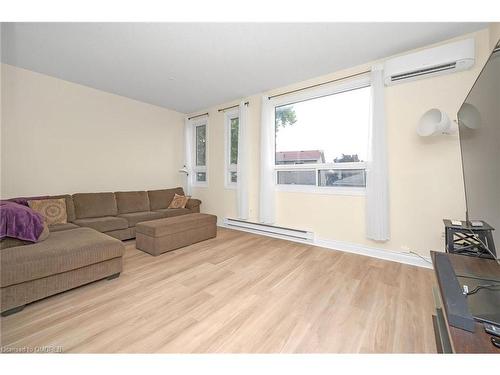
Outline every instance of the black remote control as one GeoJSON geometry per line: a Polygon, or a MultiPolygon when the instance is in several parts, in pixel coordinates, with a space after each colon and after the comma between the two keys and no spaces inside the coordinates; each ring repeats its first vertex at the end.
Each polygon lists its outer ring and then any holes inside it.
{"type": "Polygon", "coordinates": [[[500,327],[492,324],[486,323],[484,323],[484,327],[486,332],[494,336],[500,337],[500,327]]]}

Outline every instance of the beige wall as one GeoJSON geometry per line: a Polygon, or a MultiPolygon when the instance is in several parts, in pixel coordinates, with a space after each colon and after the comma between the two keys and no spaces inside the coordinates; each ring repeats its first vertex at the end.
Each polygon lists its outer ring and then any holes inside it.
{"type": "MultiPolygon", "coordinates": [[[[313,231],[318,238],[338,241],[401,252],[411,250],[427,256],[430,249],[443,249],[442,218],[464,218],[465,207],[458,135],[424,138],[418,137],[415,130],[418,119],[428,109],[437,107],[447,112],[450,118],[456,118],[456,113],[485,62],[489,52],[489,30],[485,30],[462,37],[474,37],[476,41],[476,63],[472,70],[386,87],[386,102],[389,156],[390,184],[390,215],[392,239],[384,244],[365,239],[365,200],[363,196],[326,195],[283,192],[276,193],[277,225],[313,231]]],[[[224,189],[224,126],[223,115],[216,110],[236,103],[232,102],[208,109],[210,115],[209,138],[209,163],[210,183],[208,188],[195,188],[193,194],[203,200],[202,210],[216,214],[219,218],[234,217],[236,213],[236,191],[224,189]]],[[[250,203],[251,217],[254,221],[258,216],[259,157],[260,94],[245,99],[250,101],[250,149],[251,170],[250,203]]],[[[325,81],[364,70],[375,62],[270,91],[265,94],[277,93],[325,81]]]]}
{"type": "MultiPolygon", "coordinates": [[[[182,165],[183,145],[182,114],[7,65],[2,65],[2,167],[1,180],[2,196],[48,194],[65,192],[143,189],[178,185],[183,181],[176,170],[182,165]]],[[[340,241],[401,252],[411,250],[427,256],[429,249],[442,249],[442,217],[461,218],[465,210],[458,135],[421,138],[416,135],[415,126],[420,116],[433,106],[442,109],[453,118],[487,58],[492,38],[499,28],[493,25],[488,29],[469,35],[476,39],[476,63],[472,70],[386,87],[386,101],[389,155],[392,239],[384,244],[365,239],[364,196],[325,195],[281,192],[276,193],[278,225],[310,230],[319,238],[340,241]]],[[[209,188],[194,188],[193,195],[203,200],[202,210],[216,214],[220,218],[236,216],[236,191],[224,188],[224,115],[216,109],[237,103],[232,102],[209,108],[209,188]]],[[[258,218],[258,202],[260,147],[260,102],[262,93],[249,97],[250,181],[250,216],[253,221],[258,218]]],[[[367,64],[270,91],[265,94],[277,93],[340,77],[363,70],[376,62],[367,64]]]]}
{"type": "Polygon", "coordinates": [[[183,161],[183,114],[30,71],[2,64],[1,78],[2,104],[1,121],[1,193],[2,197],[62,193],[145,189],[177,186],[182,182],[178,170],[183,161]]]}

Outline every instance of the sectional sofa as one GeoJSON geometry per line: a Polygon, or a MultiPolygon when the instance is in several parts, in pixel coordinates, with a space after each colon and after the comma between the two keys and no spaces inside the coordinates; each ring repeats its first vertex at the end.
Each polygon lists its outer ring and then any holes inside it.
{"type": "Polygon", "coordinates": [[[47,239],[40,242],[2,248],[0,255],[0,308],[3,316],[22,310],[26,304],[97,280],[118,277],[122,270],[122,259],[125,249],[122,240],[135,238],[135,227],[137,223],[162,218],[200,212],[200,200],[190,199],[185,208],[172,209],[168,208],[175,194],[184,195],[182,188],[160,190],[105,193],[79,193],[71,195],[50,196],[44,198],[65,198],[68,222],[49,226],[50,233],[47,239]]]}
{"type": "Polygon", "coordinates": [[[175,194],[184,195],[182,187],[178,188],[147,191],[136,191],[108,193],[79,193],[71,195],[48,197],[52,198],[65,197],[69,223],[52,226],[48,229],[52,232],[83,227],[91,228],[115,238],[125,240],[135,238],[135,227],[138,222],[199,212],[201,201],[197,199],[190,199],[185,208],[172,209],[168,207],[175,194]]]}

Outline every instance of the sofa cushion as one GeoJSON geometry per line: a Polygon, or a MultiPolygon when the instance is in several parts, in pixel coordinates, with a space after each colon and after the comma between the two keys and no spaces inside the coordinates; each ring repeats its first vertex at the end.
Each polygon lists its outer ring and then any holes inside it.
{"type": "Polygon", "coordinates": [[[67,230],[75,229],[80,228],[78,225],[71,223],[67,223],[63,224],[57,224],[49,225],[49,232],[57,232],[67,230]]]}
{"type": "Polygon", "coordinates": [[[116,199],[114,193],[78,193],[73,195],[73,200],[75,208],[76,219],[103,217],[106,216],[116,216],[118,213],[116,199]]]}
{"type": "Polygon", "coordinates": [[[190,209],[184,208],[179,208],[175,209],[171,208],[165,208],[167,209],[162,209],[155,211],[160,213],[162,213],[161,214],[163,218],[179,216],[188,214],[193,213],[190,209]]]}
{"type": "Polygon", "coordinates": [[[63,224],[67,223],[66,199],[62,198],[57,199],[51,199],[29,200],[28,204],[31,209],[40,214],[48,225],[59,224],[63,224]]]}
{"type": "Polygon", "coordinates": [[[74,223],[82,227],[88,227],[96,230],[100,232],[104,232],[128,228],[128,223],[126,219],[120,217],[110,216],[104,216],[106,217],[90,218],[80,219],[76,219],[74,223]]]}
{"type": "Polygon", "coordinates": [[[132,191],[130,192],[115,192],[115,195],[117,203],[118,213],[121,214],[149,211],[150,210],[150,206],[148,194],[146,191],[132,191]]]}
{"type": "Polygon", "coordinates": [[[0,239],[0,250],[5,249],[12,247],[22,246],[34,243],[30,241],[21,240],[16,238],[9,237],[5,237],[5,238],[0,239]]]}
{"type": "Polygon", "coordinates": [[[186,204],[186,206],[185,207],[192,210],[195,209],[197,209],[199,213],[199,207],[201,204],[201,200],[197,199],[190,198],[186,204]]]}
{"type": "Polygon", "coordinates": [[[70,222],[74,221],[76,218],[75,213],[75,209],[73,199],[71,195],[67,194],[65,195],[60,195],[50,196],[47,198],[53,199],[57,199],[64,198],[66,203],[66,205],[67,221],[70,222]]]}
{"type": "Polygon", "coordinates": [[[118,215],[118,217],[126,219],[129,227],[135,227],[137,223],[144,221],[153,220],[158,219],[164,217],[161,213],[157,212],[147,211],[143,211],[145,212],[138,212],[123,214],[118,215]]]}
{"type": "Polygon", "coordinates": [[[175,194],[173,199],[167,208],[185,208],[186,205],[190,198],[190,196],[186,196],[175,194]]]}
{"type": "Polygon", "coordinates": [[[184,195],[183,187],[178,187],[173,189],[153,190],[147,192],[149,197],[150,205],[150,210],[155,211],[161,209],[166,209],[169,205],[173,199],[175,194],[184,195]]]}
{"type": "Polygon", "coordinates": [[[126,229],[117,230],[113,231],[109,231],[105,233],[107,235],[123,241],[135,238],[135,227],[130,227],[126,229]]]}
{"type": "Polygon", "coordinates": [[[26,206],[30,206],[28,204],[28,200],[52,199],[56,199],[63,198],[66,200],[66,208],[68,221],[72,222],[75,218],[75,212],[73,200],[71,195],[67,194],[62,195],[46,196],[24,197],[12,198],[7,200],[26,206]]]}
{"type": "Polygon", "coordinates": [[[0,264],[1,270],[1,287],[7,286],[72,270],[124,255],[124,246],[121,241],[88,228],[79,228],[74,230],[51,233],[47,240],[34,244],[11,248],[2,250],[2,256],[0,264]]]}

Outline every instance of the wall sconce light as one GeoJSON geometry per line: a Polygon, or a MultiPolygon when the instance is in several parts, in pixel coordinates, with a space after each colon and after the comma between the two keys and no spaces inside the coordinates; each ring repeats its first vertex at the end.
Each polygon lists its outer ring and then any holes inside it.
{"type": "Polygon", "coordinates": [[[437,134],[452,134],[456,132],[458,128],[457,124],[451,121],[447,114],[437,108],[433,108],[424,113],[420,119],[417,128],[417,135],[424,137],[429,136],[437,134]]]}
{"type": "Polygon", "coordinates": [[[469,103],[464,103],[460,109],[458,113],[458,121],[459,125],[464,126],[470,129],[479,129],[481,125],[481,118],[480,113],[477,108],[473,105],[469,103]]]}

